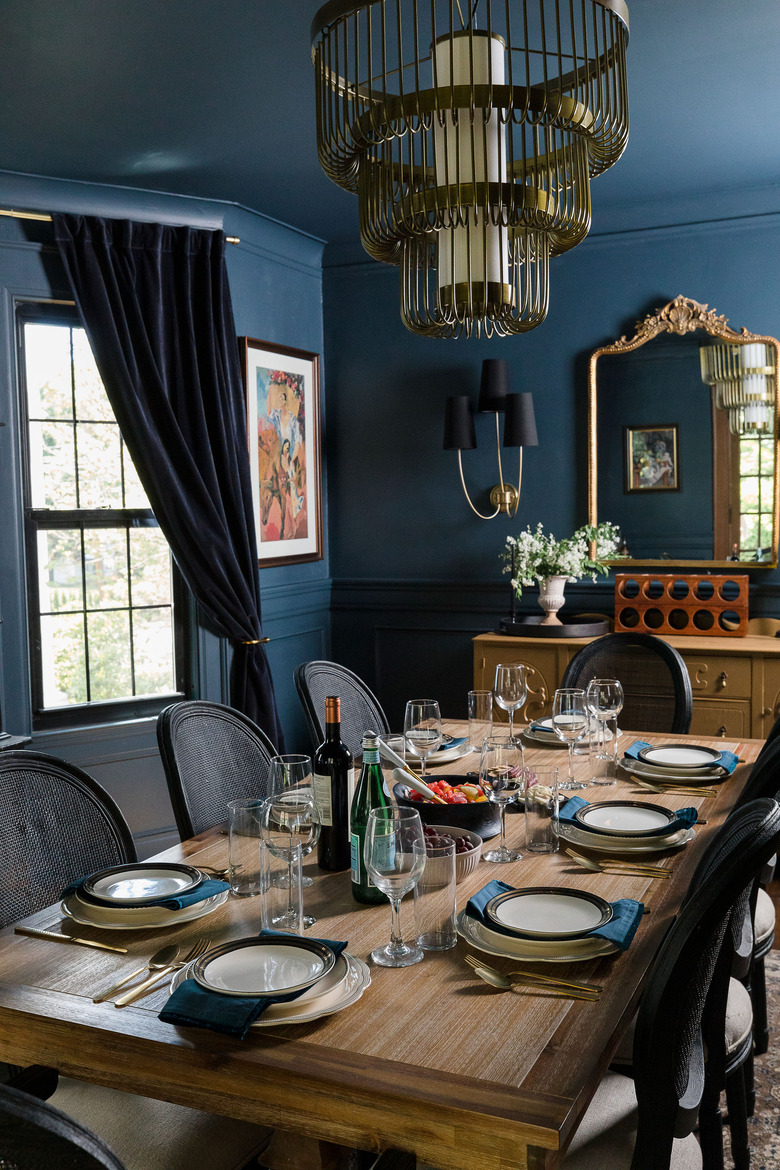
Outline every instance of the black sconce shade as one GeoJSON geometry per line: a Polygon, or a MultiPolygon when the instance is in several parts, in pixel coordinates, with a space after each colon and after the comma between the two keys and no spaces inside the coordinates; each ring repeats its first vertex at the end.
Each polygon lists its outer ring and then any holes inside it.
{"type": "Polygon", "coordinates": [[[538,446],[538,440],[532,396],[531,392],[527,392],[507,396],[504,426],[503,447],[515,447],[538,446]]]}
{"type": "Polygon", "coordinates": [[[469,396],[450,396],[446,399],[444,437],[443,446],[445,450],[456,449],[460,450],[475,449],[477,445],[473,413],[469,396]]]}
{"type": "Polygon", "coordinates": [[[509,388],[509,369],[507,360],[491,358],[483,360],[478,408],[479,412],[503,412],[509,388]]]}

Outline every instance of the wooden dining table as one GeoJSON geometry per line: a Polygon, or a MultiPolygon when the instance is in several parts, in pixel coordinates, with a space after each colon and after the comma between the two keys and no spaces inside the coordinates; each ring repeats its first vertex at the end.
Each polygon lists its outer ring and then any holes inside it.
{"type": "MultiPolygon", "coordinates": [[[[323,1165],[335,1166],[350,1147],[366,1150],[401,1149],[442,1170],[550,1170],[558,1165],[637,1005],[650,964],[678,910],[703,850],[738,798],[762,741],[623,733],[621,748],[639,737],[651,743],[699,743],[735,752],[742,761],[711,798],[650,794],[622,774],[612,787],[590,787],[578,793],[589,801],[626,798],[677,808],[693,804],[705,820],[685,847],[652,856],[673,870],[669,880],[588,872],[562,852],[532,855],[524,850],[524,816],[507,815],[507,843],[522,849],[522,860],[506,864],[481,863],[458,887],[458,909],[493,877],[517,886],[575,887],[607,897],[641,899],[647,910],[628,951],[579,963],[539,965],[537,970],[604,986],[596,1002],[552,998],[541,990],[499,991],[481,981],[464,959],[472,950],[461,937],[453,950],[429,954],[416,966],[398,969],[371,967],[372,981],[360,1000],[344,1010],[309,1023],[251,1029],[243,1041],[202,1029],[170,1026],[157,1017],[169,994],[168,985],[123,1010],[91,997],[140,964],[168,940],[187,946],[202,934],[215,944],[257,933],[262,928],[260,898],[230,898],[210,915],[171,928],[116,932],[79,925],[81,936],[128,947],[126,956],[17,935],[11,926],[0,932],[0,1059],[17,1064],[45,1064],[76,1078],[275,1127],[284,1138],[263,1158],[270,1166],[293,1166],[296,1134],[318,1147],[323,1165]]],[[[306,910],[318,919],[309,934],[348,941],[348,951],[364,959],[389,937],[390,905],[360,906],[351,897],[349,873],[324,873],[309,859],[314,885],[305,889],[306,910]]],[[[227,840],[219,826],[157,856],[217,867],[227,864],[227,840]]],[[[566,752],[536,745],[525,747],[526,762],[566,763],[566,752]]],[[[59,931],[62,914],[56,904],[23,922],[59,931]]],[[[463,773],[478,766],[474,753],[438,771],[463,773]]],[[[487,958],[504,972],[521,966],[516,960],[487,958]]],[[[575,756],[576,773],[587,779],[589,759],[575,756]]],[[[465,723],[446,724],[451,734],[465,734],[465,723]]],[[[410,925],[409,896],[404,901],[407,930],[410,925]]]]}

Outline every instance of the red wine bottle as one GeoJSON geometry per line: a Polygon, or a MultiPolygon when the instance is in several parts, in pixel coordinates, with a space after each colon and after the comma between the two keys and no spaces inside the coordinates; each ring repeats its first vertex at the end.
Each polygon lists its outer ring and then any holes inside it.
{"type": "Polygon", "coordinates": [[[349,817],[350,781],[353,763],[351,753],[340,737],[340,697],[330,696],[325,698],[326,716],[326,729],[325,740],[316,750],[313,762],[314,793],[319,809],[321,827],[318,845],[318,865],[329,872],[351,869],[349,817]]]}

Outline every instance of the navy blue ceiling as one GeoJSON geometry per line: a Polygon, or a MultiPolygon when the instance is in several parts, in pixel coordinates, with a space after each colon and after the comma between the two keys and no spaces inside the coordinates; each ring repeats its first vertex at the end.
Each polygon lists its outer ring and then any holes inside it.
{"type": "MultiPolygon", "coordinates": [[[[357,200],[327,181],[317,165],[309,29],[320,0],[0,0],[0,170],[146,188],[237,202],[329,241],[346,241],[356,236],[357,200]]],[[[615,206],[780,186],[780,4],[775,0],[630,0],[631,38],[628,52],[631,138],[624,158],[592,188],[596,224],[615,206]]]]}

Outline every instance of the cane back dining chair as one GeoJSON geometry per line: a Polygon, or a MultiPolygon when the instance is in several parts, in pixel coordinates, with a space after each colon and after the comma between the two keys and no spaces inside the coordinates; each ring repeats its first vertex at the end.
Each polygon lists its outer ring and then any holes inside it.
{"type": "Polygon", "coordinates": [[[267,794],[270,761],[278,752],[264,732],[244,714],[225,705],[203,700],[185,700],[166,707],[157,718],[157,738],[177,827],[183,841],[225,820],[228,800],[245,797],[261,797],[267,794]]]}
{"type": "MultiPolygon", "coordinates": [[[[93,871],[138,860],[130,829],[117,804],[96,780],[74,765],[43,753],[21,750],[0,753],[0,915],[0,925],[5,926],[58,901],[62,888],[93,871]]],[[[6,1066],[11,1085],[23,1085],[39,1096],[51,1094],[50,1103],[101,1136],[131,1170],[191,1170],[192,1165],[207,1164],[211,1170],[232,1170],[251,1165],[256,1153],[266,1147],[271,1131],[266,1128],[216,1117],[203,1112],[73,1080],[36,1067],[17,1071],[6,1066]]]]}
{"type": "Polygon", "coordinates": [[[677,650],[661,638],[641,633],[611,633],[597,639],[582,648],[568,663],[560,685],[564,688],[586,688],[594,678],[618,678],[623,686],[624,704],[619,718],[622,725],[634,731],[688,733],[692,716],[692,690],[689,676],[683,660],[677,650]]]}
{"type": "Polygon", "coordinates": [[[303,707],[313,748],[322,742],[325,734],[325,696],[339,696],[341,700],[341,738],[353,755],[361,754],[363,734],[368,730],[374,730],[380,735],[389,734],[390,725],[379,701],[359,676],[339,664],[319,659],[298,665],[294,673],[295,685],[303,707]]]}
{"type": "Polygon", "coordinates": [[[26,1093],[5,1086],[0,1089],[0,1167],[8,1166],[15,1170],[52,1170],[57,1167],[66,1167],[70,1170],[126,1170],[122,1163],[103,1142],[87,1129],[55,1108],[26,1093]]]}

